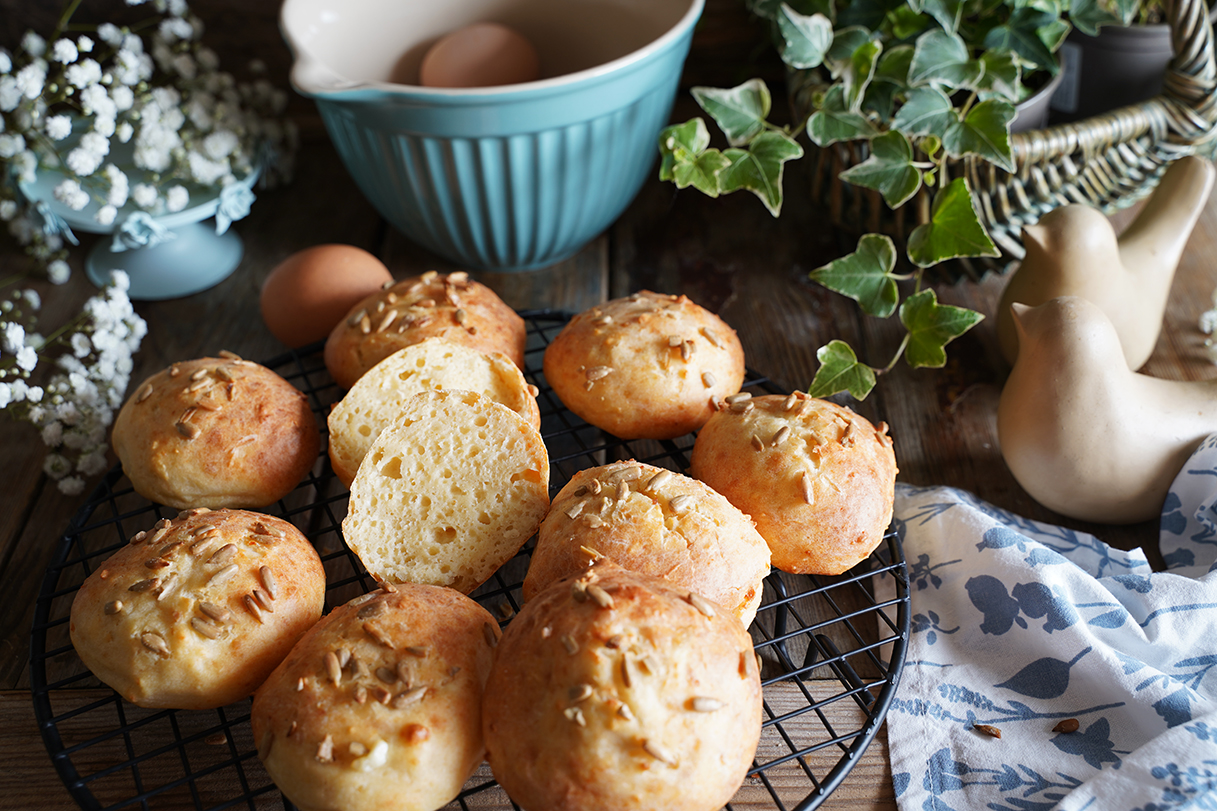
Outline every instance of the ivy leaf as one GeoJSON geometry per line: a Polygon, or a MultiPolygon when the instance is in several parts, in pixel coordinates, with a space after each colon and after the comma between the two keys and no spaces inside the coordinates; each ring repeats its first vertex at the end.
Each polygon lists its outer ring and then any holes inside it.
{"type": "Polygon", "coordinates": [[[1081,32],[1091,36],[1096,36],[1100,26],[1116,23],[1127,25],[1131,20],[1131,16],[1135,11],[1137,3],[1133,2],[1116,2],[1116,15],[1107,9],[1107,3],[1101,3],[1096,0],[1070,0],[1069,19],[1081,32]],[[1126,5],[1129,9],[1130,15],[1122,20],[1126,5]]]}
{"type": "Polygon", "coordinates": [[[816,14],[805,16],[797,13],[787,5],[783,3],[777,17],[777,25],[782,38],[782,43],[779,49],[782,60],[793,68],[804,69],[815,68],[822,64],[829,48],[833,41],[833,26],[831,20],[823,14],[816,14]]]}
{"type": "Polygon", "coordinates": [[[821,399],[847,390],[856,400],[863,400],[874,387],[876,382],[874,370],[858,361],[854,352],[848,344],[840,340],[834,340],[817,350],[817,358],[821,364],[807,393],[814,397],[821,399]]]}
{"type": "Polygon", "coordinates": [[[984,73],[978,85],[978,90],[990,93],[1014,103],[1018,103],[1021,74],[1021,66],[1017,56],[1011,51],[996,49],[986,51],[979,57],[984,67],[984,73]]]}
{"type": "Polygon", "coordinates": [[[819,12],[831,18],[836,14],[833,8],[832,0],[746,0],[746,8],[752,13],[769,20],[775,20],[779,17],[783,6],[788,6],[799,15],[810,16],[819,12]]]}
{"type": "Polygon", "coordinates": [[[878,41],[868,40],[854,52],[843,78],[844,97],[847,108],[853,113],[860,110],[865,91],[873,76],[882,47],[878,41]]]}
{"type": "Polygon", "coordinates": [[[843,90],[840,85],[833,85],[825,95],[820,107],[807,121],[807,132],[812,141],[822,147],[840,141],[874,138],[879,132],[871,121],[864,116],[847,110],[844,103],[843,90]]]}
{"type": "Polygon", "coordinates": [[[785,162],[803,156],[803,150],[794,140],[784,133],[767,130],[755,138],[747,149],[728,149],[722,154],[730,163],[718,174],[720,191],[725,194],[742,188],[751,191],[761,199],[774,217],[779,217],[783,198],[782,179],[785,162]]]}
{"type": "Polygon", "coordinates": [[[890,237],[878,234],[865,234],[860,238],[856,252],[840,258],[810,272],[809,277],[831,290],[855,300],[868,315],[886,318],[894,312],[899,299],[897,284],[891,273],[896,261],[896,248],[890,237]]]}
{"type": "Polygon", "coordinates": [[[740,146],[748,143],[765,129],[765,120],[771,108],[771,97],[766,85],[761,79],[752,79],[731,89],[693,87],[690,92],[699,105],[714,119],[732,146],[740,146]]]}
{"type": "Polygon", "coordinates": [[[905,4],[907,0],[851,0],[847,3],[839,3],[838,22],[839,27],[860,26],[872,31],[880,29],[888,13],[900,6],[905,4]]]}
{"type": "Polygon", "coordinates": [[[938,88],[928,87],[910,91],[904,104],[897,112],[891,124],[894,128],[908,135],[933,135],[940,139],[944,138],[948,129],[959,121],[959,116],[946,94],[938,88]]]}
{"type": "MultiPolygon", "coordinates": [[[[907,137],[900,131],[890,131],[871,140],[871,154],[864,162],[855,165],[840,174],[841,179],[854,185],[876,190],[881,193],[890,208],[897,209],[917,192],[922,182],[922,172],[914,164],[914,154],[912,146],[907,137]]],[[[890,315],[890,308],[883,316],[890,315]]]]}
{"type": "Polygon", "coordinates": [[[976,212],[966,178],[957,178],[937,192],[933,203],[930,221],[919,226],[911,233],[907,243],[907,252],[910,260],[920,267],[928,267],[951,258],[981,256],[998,257],[1000,253],[989,237],[976,212]]]}
{"type": "Polygon", "coordinates": [[[921,10],[934,18],[948,32],[954,33],[958,30],[963,8],[963,0],[924,0],[921,10]]]}
{"type": "Polygon", "coordinates": [[[907,85],[909,72],[914,52],[913,46],[908,45],[898,45],[885,51],[880,58],[874,76],[874,80],[882,80],[894,83],[903,87],[907,85]]]}
{"type": "Polygon", "coordinates": [[[719,193],[718,174],[731,163],[716,149],[707,149],[711,138],[702,118],[696,118],[682,124],[668,127],[661,132],[659,146],[661,154],[660,180],[674,181],[678,189],[691,185],[711,197],[717,197],[719,193]]]}
{"type": "Polygon", "coordinates": [[[829,68],[832,76],[835,80],[848,70],[854,53],[860,47],[870,40],[871,32],[867,29],[860,26],[850,26],[836,31],[830,48],[825,57],[825,63],[829,68]]]}
{"type": "Polygon", "coordinates": [[[927,28],[931,21],[930,17],[914,9],[910,5],[906,4],[888,13],[885,23],[890,26],[892,35],[898,40],[906,40],[911,38],[927,28]]]}
{"type": "Polygon", "coordinates": [[[981,313],[969,309],[947,305],[939,305],[934,289],[925,289],[908,297],[901,305],[899,316],[909,333],[909,341],[904,352],[905,361],[913,368],[929,367],[940,368],[946,363],[945,345],[966,332],[985,318],[981,313]]]}
{"type": "Polygon", "coordinates": [[[918,38],[910,68],[909,81],[914,84],[946,85],[954,88],[973,87],[979,82],[984,70],[982,63],[970,57],[967,45],[959,35],[943,30],[936,30],[927,33],[918,38]]]}
{"type": "Polygon", "coordinates": [[[1016,112],[1015,107],[1005,100],[991,99],[975,105],[962,120],[958,120],[951,125],[943,137],[943,144],[949,155],[956,158],[972,154],[989,161],[1012,173],[1016,170],[1009,140],[1009,125],[1016,112]]]}
{"type": "Polygon", "coordinates": [[[1029,8],[1021,8],[1014,10],[1005,24],[994,27],[984,35],[982,44],[985,49],[1002,49],[1012,51],[1037,67],[1055,74],[1059,68],[1052,51],[1039,36],[1038,29],[1055,21],[1051,14],[1029,8]]]}

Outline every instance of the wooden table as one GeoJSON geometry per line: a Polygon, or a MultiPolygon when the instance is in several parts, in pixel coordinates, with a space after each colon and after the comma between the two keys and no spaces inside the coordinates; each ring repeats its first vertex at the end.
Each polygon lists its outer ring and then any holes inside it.
{"type": "MultiPolygon", "coordinates": [[[[749,364],[787,389],[807,388],[816,370],[815,349],[834,337],[844,338],[875,364],[884,363],[900,340],[896,324],[860,315],[853,303],[807,281],[807,272],[842,252],[840,238],[824,226],[824,214],[808,199],[808,160],[789,168],[784,216],[774,221],[750,194],[714,200],[650,179],[621,220],[572,259],[551,268],[518,274],[474,274],[517,309],[544,307],[576,311],[641,288],[682,293],[718,313],[739,332],[749,364]]],[[[432,269],[455,269],[388,228],[357,191],[306,105],[297,177],[289,187],[261,193],[249,217],[234,226],[245,241],[245,256],[236,273],[213,289],[179,300],[136,304],[150,327],[131,380],[137,381],[174,361],[229,349],[252,359],[270,358],[284,350],[261,322],[257,303],[261,283],[275,264],[296,250],[328,241],[358,245],[380,256],[397,278],[432,269]]],[[[992,317],[949,346],[946,369],[913,371],[899,365],[856,410],[890,425],[904,483],[964,487],[1003,509],[1089,531],[1121,547],[1145,546],[1153,561],[1156,551],[1156,522],[1123,527],[1102,527],[1065,519],[1038,506],[1016,483],[1001,460],[995,426],[995,407],[1007,369],[998,352],[992,317]]],[[[0,473],[0,584],[0,758],[0,808],[76,808],[50,764],[34,721],[29,692],[29,649],[32,608],[55,542],[85,498],[63,496],[41,471],[45,450],[35,432],[23,424],[0,422],[0,446],[7,452],[0,473]]],[[[1217,376],[1205,355],[1197,321],[1217,282],[1211,258],[1217,254],[1217,199],[1206,208],[1179,269],[1159,345],[1144,372],[1162,377],[1193,380],[1217,376]]],[[[731,84],[772,66],[725,62],[724,54],[745,54],[739,11],[725,1],[711,4],[696,42],[685,83],[731,84]]],[[[824,808],[895,808],[883,730],[824,808]]],[[[941,302],[972,307],[992,316],[1005,279],[993,275],[980,282],[936,286],[941,302]]],[[[57,324],[94,291],[79,271],[66,287],[43,291],[46,324],[57,324]]],[[[0,267],[21,260],[10,242],[0,243],[0,267]]],[[[684,120],[697,112],[683,93],[673,120],[684,120]]],[[[267,52],[285,65],[281,44],[267,52]]],[[[76,254],[77,264],[92,242],[87,238],[76,254]]],[[[267,26],[274,18],[264,10],[257,20],[267,26]]]]}

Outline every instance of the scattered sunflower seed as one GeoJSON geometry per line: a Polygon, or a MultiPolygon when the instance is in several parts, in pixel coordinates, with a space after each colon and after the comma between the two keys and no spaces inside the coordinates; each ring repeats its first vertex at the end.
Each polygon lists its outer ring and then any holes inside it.
{"type": "Polygon", "coordinates": [[[573,686],[569,689],[568,694],[569,700],[573,702],[581,702],[591,697],[594,691],[592,685],[584,683],[573,686]]]}
{"type": "Polygon", "coordinates": [[[495,648],[498,643],[498,635],[495,628],[492,627],[491,623],[483,623],[482,630],[484,639],[487,645],[491,648],[495,648]]]}
{"type": "Polygon", "coordinates": [[[341,667],[337,656],[333,651],[329,651],[325,654],[324,663],[327,674],[332,683],[336,686],[340,684],[342,676],[341,667]]]}
{"type": "Polygon", "coordinates": [[[226,566],[216,571],[208,580],[208,585],[217,585],[226,581],[237,572],[238,566],[234,563],[226,566]]]}
{"type": "Polygon", "coordinates": [[[124,606],[123,602],[120,600],[114,600],[106,604],[104,608],[104,613],[107,615],[114,615],[119,613],[123,610],[124,606]]]}
{"type": "Polygon", "coordinates": [[[1000,729],[994,726],[985,724],[973,724],[973,728],[982,733],[998,739],[1002,738],[1000,729]]]}
{"type": "Polygon", "coordinates": [[[219,629],[212,623],[197,617],[193,617],[190,622],[191,626],[200,634],[210,639],[216,639],[219,635],[219,629]]]}
{"type": "Polygon", "coordinates": [[[151,578],[139,581],[130,586],[128,590],[132,592],[144,592],[149,591],[159,585],[160,581],[159,578],[151,578]]]}
{"type": "Polygon", "coordinates": [[[1075,718],[1071,718],[1067,719],[1064,719],[1054,726],[1052,731],[1060,733],[1072,733],[1078,730],[1080,725],[1078,720],[1075,718]]]}
{"type": "Polygon", "coordinates": [[[391,706],[395,709],[401,709],[423,699],[428,689],[425,685],[400,694],[393,699],[391,706]]]}
{"type": "Polygon", "coordinates": [[[678,762],[674,755],[660,745],[648,739],[643,741],[642,745],[645,752],[652,757],[670,767],[674,768],[678,766],[678,762]]]}
{"type": "Polygon", "coordinates": [[[567,719],[572,721],[581,727],[586,727],[586,721],[581,709],[577,707],[572,707],[564,710],[564,714],[567,719]]]}
{"type": "Polygon", "coordinates": [[[263,565],[259,570],[259,575],[267,596],[272,600],[277,599],[278,593],[277,583],[272,570],[267,566],[263,565]]]}
{"type": "Polygon", "coordinates": [[[708,600],[695,592],[690,592],[686,599],[694,608],[708,618],[714,618],[716,615],[716,611],[712,603],[708,600]]]}
{"type": "Polygon", "coordinates": [[[327,735],[319,745],[315,757],[320,762],[327,763],[333,761],[333,740],[332,735],[327,735]]]}
{"type": "Polygon", "coordinates": [[[716,698],[704,696],[697,696],[692,699],[691,706],[694,711],[699,712],[712,712],[716,711],[724,706],[724,702],[716,698]]]}
{"type": "Polygon", "coordinates": [[[613,372],[613,368],[606,366],[596,366],[587,369],[585,373],[586,379],[589,381],[597,381],[607,376],[613,372]]]}
{"type": "Polygon", "coordinates": [[[140,635],[141,642],[145,647],[154,652],[164,655],[169,655],[170,651],[167,643],[164,638],[157,634],[151,632],[147,632],[140,635]]]}
{"type": "Polygon", "coordinates": [[[231,613],[226,609],[211,602],[202,600],[199,604],[199,608],[207,617],[216,622],[223,624],[228,622],[231,617],[231,613]]]}
{"type": "Polygon", "coordinates": [[[614,606],[613,598],[601,587],[595,584],[587,585],[587,593],[600,608],[605,609],[612,609],[614,606]]]}
{"type": "Polygon", "coordinates": [[[645,488],[652,490],[661,487],[673,478],[673,474],[670,470],[664,469],[657,473],[646,483],[645,488]]]}

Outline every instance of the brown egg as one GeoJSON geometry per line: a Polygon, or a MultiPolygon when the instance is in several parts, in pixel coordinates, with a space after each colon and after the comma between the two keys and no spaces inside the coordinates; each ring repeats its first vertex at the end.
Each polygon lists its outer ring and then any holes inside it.
{"type": "Polygon", "coordinates": [[[392,275],[383,263],[369,252],[354,246],[338,244],[327,244],[308,248],[291,255],[272,270],[263,284],[260,300],[262,316],[271,333],[288,346],[296,348],[325,338],[354,304],[392,280],[392,275]]]}
{"type": "Polygon", "coordinates": [[[420,85],[431,87],[448,87],[453,88],[498,86],[533,81],[540,77],[539,56],[534,46],[517,31],[497,23],[485,22],[470,25],[444,36],[431,47],[423,58],[420,69],[420,85]]]}

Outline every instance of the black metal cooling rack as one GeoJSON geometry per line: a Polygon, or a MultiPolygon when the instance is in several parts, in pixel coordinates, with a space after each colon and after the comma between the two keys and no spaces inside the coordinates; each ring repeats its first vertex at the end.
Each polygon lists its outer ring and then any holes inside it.
{"type": "MultiPolygon", "coordinates": [[[[177,513],[138,496],[117,466],[109,472],[65,530],[40,589],[31,636],[31,682],[35,713],[48,753],[72,797],[88,811],[124,808],[162,809],[293,808],[263,771],[249,730],[249,700],[211,711],[147,710],[130,705],[95,679],[77,657],[67,634],[71,602],[82,581],[138,531],[177,513]]],[[[766,579],[762,605],[750,630],[761,662],[766,716],[754,766],[728,809],[813,810],[839,785],[873,739],[887,711],[902,671],[910,624],[907,573],[899,537],[893,530],[871,558],[840,577],[795,576],[775,571],[766,579]]],[[[551,461],[551,493],[555,493],[580,469],[629,458],[686,472],[694,435],[666,441],[621,441],[583,422],[564,407],[542,377],[541,360],[546,346],[570,317],[562,312],[523,312],[528,328],[525,378],[538,387],[542,426],[551,461]]],[[[340,538],[348,493],[330,470],[324,444],[316,466],[292,493],[266,511],[295,523],[317,547],[327,571],[327,610],[377,586],[340,538]]],[[[326,372],[318,345],[269,360],[266,364],[306,393],[324,431],[325,415],[342,394],[326,372]]],[[[506,623],[520,606],[522,584],[532,541],[473,595],[506,623]]],[[[449,808],[515,808],[483,766],[449,808]]],[[[744,388],[761,393],[779,391],[768,379],[751,374],[744,388]]]]}

